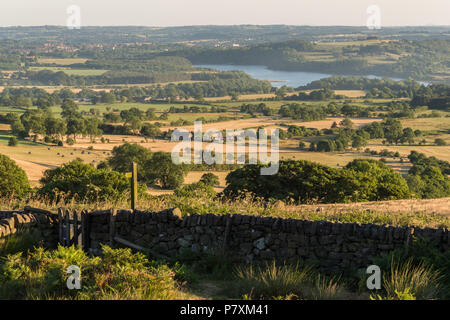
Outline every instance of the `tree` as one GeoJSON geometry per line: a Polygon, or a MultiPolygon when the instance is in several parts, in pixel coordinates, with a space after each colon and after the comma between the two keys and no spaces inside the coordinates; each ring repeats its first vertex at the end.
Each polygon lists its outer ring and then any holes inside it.
{"type": "Polygon", "coordinates": [[[71,99],[66,99],[62,102],[64,103],[61,105],[62,112],[61,113],[61,117],[68,119],[80,117],[78,110],[79,108],[77,104],[71,99]]]}
{"type": "Polygon", "coordinates": [[[102,134],[102,132],[99,128],[99,120],[96,118],[88,118],[86,119],[85,120],[85,125],[84,123],[85,129],[85,133],[89,136],[91,141],[94,141],[94,139],[102,134]]]}
{"type": "Polygon", "coordinates": [[[152,158],[146,161],[144,165],[144,169],[146,177],[146,183],[153,185],[159,185],[165,189],[175,189],[179,187],[184,181],[184,177],[187,172],[187,167],[183,165],[177,165],[172,162],[170,153],[158,152],[153,154],[152,158]]]}
{"type": "Polygon", "coordinates": [[[144,176],[144,166],[147,161],[152,158],[152,152],[148,149],[136,144],[125,143],[125,144],[113,148],[111,157],[107,160],[109,164],[113,170],[124,173],[131,171],[133,162],[136,162],[138,166],[138,176],[139,180],[143,180],[144,176]]]}
{"type": "Polygon", "coordinates": [[[402,176],[378,161],[362,159],[351,161],[344,169],[336,169],[307,161],[280,161],[278,174],[270,176],[261,176],[260,171],[261,165],[247,165],[230,173],[226,178],[227,186],[223,192],[228,198],[238,198],[247,192],[266,199],[293,200],[299,203],[308,203],[315,202],[324,203],[347,202],[372,201],[409,198],[410,194],[408,187],[402,176]]]}
{"type": "Polygon", "coordinates": [[[428,199],[446,197],[450,196],[450,180],[447,176],[443,174],[439,167],[431,165],[414,165],[411,169],[409,174],[407,175],[406,179],[411,190],[415,195],[421,198],[428,199]]]}
{"type": "Polygon", "coordinates": [[[14,147],[18,145],[18,141],[15,137],[11,137],[8,142],[8,146],[14,147]]]}
{"type": "Polygon", "coordinates": [[[0,154],[0,197],[11,197],[22,198],[31,191],[31,188],[27,177],[25,172],[12,160],[8,157],[4,155],[0,154]]]}
{"type": "Polygon", "coordinates": [[[59,119],[56,119],[52,117],[48,117],[44,120],[44,124],[45,130],[46,135],[50,136],[54,138],[62,138],[62,136],[66,134],[67,129],[66,124],[63,120],[59,119]]]}
{"type": "Polygon", "coordinates": [[[146,119],[149,120],[156,120],[157,118],[155,111],[153,108],[149,108],[146,112],[146,119]]]}
{"type": "Polygon", "coordinates": [[[101,94],[101,102],[103,103],[110,104],[114,104],[116,102],[116,98],[114,94],[113,93],[105,92],[101,94]]]}
{"type": "Polygon", "coordinates": [[[85,134],[86,130],[85,122],[83,118],[82,117],[79,117],[75,118],[70,118],[67,122],[67,132],[66,130],[67,135],[73,135],[73,139],[75,143],[76,139],[77,135],[81,134],[85,134]]]}
{"type": "Polygon", "coordinates": [[[320,140],[317,144],[316,151],[321,152],[332,152],[336,150],[336,145],[334,141],[334,140],[327,139],[325,140],[320,140]]]}
{"type": "Polygon", "coordinates": [[[211,187],[217,186],[220,184],[219,177],[216,175],[212,173],[206,173],[204,174],[203,174],[200,180],[200,182],[206,184],[204,185],[213,186],[211,187]]]}
{"type": "Polygon", "coordinates": [[[398,143],[403,135],[403,130],[401,122],[399,120],[395,119],[388,118],[382,122],[382,124],[384,128],[384,135],[386,139],[387,142],[391,144],[394,143],[398,143]]]}
{"type": "Polygon", "coordinates": [[[388,167],[380,161],[369,159],[356,159],[347,164],[344,168],[343,175],[340,179],[336,189],[339,194],[339,198],[343,199],[346,202],[350,201],[354,202],[363,201],[376,201],[402,199],[409,198],[411,193],[405,180],[399,173],[388,167]]]}
{"type": "Polygon", "coordinates": [[[413,130],[412,129],[408,127],[403,129],[403,134],[401,138],[400,137],[400,142],[403,143],[408,142],[406,143],[413,144],[414,142],[415,134],[413,130]]]}
{"type": "Polygon", "coordinates": [[[162,133],[161,132],[160,128],[155,125],[146,123],[142,127],[140,133],[145,136],[147,137],[154,138],[161,136],[162,133]]]}
{"type": "Polygon", "coordinates": [[[435,139],[434,143],[438,146],[443,146],[447,145],[446,141],[441,138],[436,138],[438,139],[435,139]]]}
{"type": "Polygon", "coordinates": [[[339,174],[339,170],[311,162],[302,160],[296,161],[279,161],[279,170],[277,174],[269,176],[261,175],[260,170],[264,165],[247,165],[228,174],[226,178],[227,186],[223,192],[226,197],[233,198],[239,198],[243,196],[247,193],[267,199],[292,200],[301,203],[306,203],[314,201],[319,202],[333,202],[335,191],[333,186],[339,174]]]}
{"type": "Polygon", "coordinates": [[[367,145],[367,140],[366,140],[361,136],[359,135],[355,135],[353,138],[352,143],[352,147],[357,149],[359,150],[367,145]]]}
{"type": "Polygon", "coordinates": [[[86,201],[90,202],[111,200],[114,201],[123,198],[130,186],[129,179],[123,174],[105,169],[95,169],[94,167],[79,160],[75,160],[55,169],[45,171],[43,177],[40,181],[42,187],[38,190],[38,194],[57,202],[64,200],[66,201],[75,198],[82,201],[86,201]]]}
{"type": "Polygon", "coordinates": [[[29,110],[24,113],[20,118],[20,120],[23,126],[25,132],[28,137],[31,133],[38,134],[43,134],[45,133],[45,129],[44,124],[45,115],[43,111],[38,109],[39,110],[29,110]]]}
{"type": "Polygon", "coordinates": [[[239,99],[239,94],[237,92],[233,92],[229,95],[231,96],[231,100],[234,101],[238,101],[239,99]]]}
{"type": "Polygon", "coordinates": [[[352,129],[354,125],[352,121],[347,117],[345,117],[340,123],[341,126],[345,128],[352,129]]]}

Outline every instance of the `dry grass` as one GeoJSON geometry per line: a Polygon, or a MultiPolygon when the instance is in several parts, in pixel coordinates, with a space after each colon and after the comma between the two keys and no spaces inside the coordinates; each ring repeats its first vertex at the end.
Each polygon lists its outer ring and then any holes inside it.
{"type": "MultiPolygon", "coordinates": [[[[305,122],[289,122],[289,126],[290,125],[304,126],[308,128],[327,129],[331,128],[331,127],[334,121],[338,124],[345,118],[342,117],[330,117],[324,120],[305,122]]],[[[380,118],[350,118],[354,125],[354,128],[357,129],[365,126],[369,124],[375,122],[379,122],[383,120],[380,118]]]]}
{"type": "Polygon", "coordinates": [[[38,61],[39,64],[49,64],[64,65],[79,64],[83,64],[89,59],[77,58],[60,58],[62,59],[56,58],[39,58],[38,61]]]}
{"type": "Polygon", "coordinates": [[[338,204],[303,205],[286,207],[287,211],[293,212],[318,211],[322,213],[330,213],[354,211],[388,212],[392,214],[408,212],[414,213],[437,214],[448,217],[450,218],[450,198],[443,198],[439,199],[423,199],[419,200],[417,199],[382,201],[338,204]]]}
{"type": "Polygon", "coordinates": [[[4,145],[0,145],[0,154],[6,155],[15,161],[26,173],[30,181],[31,181],[34,186],[42,176],[42,175],[45,170],[54,168],[77,158],[81,158],[88,163],[97,163],[105,159],[107,155],[102,152],[96,151],[91,151],[83,150],[77,147],[52,147],[41,145],[24,145],[20,144],[19,146],[11,147],[4,145]]]}
{"type": "Polygon", "coordinates": [[[405,145],[398,146],[394,145],[390,145],[388,146],[380,144],[370,144],[366,147],[372,150],[380,151],[385,149],[389,151],[398,152],[404,157],[409,156],[410,152],[414,150],[418,152],[423,153],[428,157],[433,156],[441,160],[450,161],[450,145],[444,146],[435,146],[405,145]]]}
{"type": "Polygon", "coordinates": [[[9,131],[11,130],[11,126],[8,124],[0,124],[0,131],[9,131]]]}
{"type": "MultiPolygon", "coordinates": [[[[212,129],[221,130],[225,130],[227,129],[232,130],[252,128],[256,128],[262,126],[266,127],[267,126],[275,125],[277,123],[284,122],[277,119],[270,117],[259,117],[257,118],[244,119],[238,120],[228,121],[203,124],[203,131],[212,129]]],[[[192,131],[194,130],[194,126],[181,126],[177,127],[171,127],[163,128],[163,130],[172,129],[172,130],[177,128],[192,131]]]]}
{"type": "Polygon", "coordinates": [[[410,127],[415,130],[415,129],[424,130],[448,130],[450,127],[450,117],[442,117],[438,118],[421,118],[409,119],[401,120],[403,127],[410,127]]]}

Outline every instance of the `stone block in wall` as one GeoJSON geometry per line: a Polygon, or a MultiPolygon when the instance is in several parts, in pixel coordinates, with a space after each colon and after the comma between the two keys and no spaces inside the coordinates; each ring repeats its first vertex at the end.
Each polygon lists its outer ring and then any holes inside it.
{"type": "Polygon", "coordinates": [[[183,248],[189,247],[191,244],[191,242],[183,238],[179,238],[177,241],[178,245],[182,247],[183,248]]]}
{"type": "Polygon", "coordinates": [[[251,240],[253,240],[257,239],[261,237],[263,233],[260,231],[253,229],[251,229],[250,234],[251,240]]]}
{"type": "Polygon", "coordinates": [[[238,214],[235,214],[231,217],[233,218],[232,223],[234,225],[240,225],[242,220],[242,215],[238,214]]]}
{"type": "Polygon", "coordinates": [[[260,251],[260,253],[259,254],[261,259],[266,260],[271,260],[275,258],[275,256],[274,252],[269,249],[265,249],[267,250],[260,251]]]}
{"type": "Polygon", "coordinates": [[[118,210],[116,216],[116,223],[119,222],[127,222],[128,220],[128,214],[130,214],[126,211],[122,210],[118,210]]]}
{"type": "Polygon", "coordinates": [[[306,247],[298,247],[296,250],[297,255],[301,257],[307,257],[309,254],[309,249],[306,247]]]}
{"type": "Polygon", "coordinates": [[[385,251],[393,250],[394,249],[394,245],[392,244],[378,244],[377,247],[379,249],[385,251]]]}
{"type": "Polygon", "coordinates": [[[90,236],[91,242],[94,241],[104,242],[104,243],[109,241],[109,233],[91,233],[90,236]]]}
{"type": "Polygon", "coordinates": [[[309,238],[309,242],[312,247],[315,247],[319,245],[318,238],[315,236],[310,236],[309,238]]]}
{"type": "Polygon", "coordinates": [[[246,224],[250,224],[250,219],[252,218],[248,215],[243,215],[241,218],[241,224],[245,225],[246,224]]]}
{"type": "Polygon", "coordinates": [[[320,245],[326,245],[335,244],[336,242],[336,236],[334,235],[324,235],[322,236],[318,236],[318,238],[320,245]]]}
{"type": "Polygon", "coordinates": [[[135,226],[134,225],[133,230],[136,232],[143,235],[144,233],[145,235],[145,224],[140,224],[135,226]]]}
{"type": "Polygon", "coordinates": [[[314,221],[305,221],[304,224],[304,229],[306,234],[310,235],[314,235],[316,232],[316,225],[314,221]]]}
{"type": "Polygon", "coordinates": [[[272,230],[278,230],[280,227],[281,220],[280,218],[276,218],[272,225],[272,230]]]}
{"type": "Polygon", "coordinates": [[[331,228],[331,234],[336,235],[340,234],[341,230],[341,225],[343,225],[339,222],[334,222],[336,223],[332,223],[331,228]]]}
{"type": "Polygon", "coordinates": [[[91,222],[91,223],[100,224],[100,225],[107,224],[108,222],[108,214],[94,214],[90,216],[91,222]]]}

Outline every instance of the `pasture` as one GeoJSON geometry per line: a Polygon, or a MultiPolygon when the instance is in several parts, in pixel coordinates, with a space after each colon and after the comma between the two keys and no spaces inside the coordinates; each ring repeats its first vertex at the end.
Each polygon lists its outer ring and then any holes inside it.
{"type": "Polygon", "coordinates": [[[53,64],[61,66],[65,66],[75,64],[84,64],[87,60],[88,59],[80,58],[44,58],[40,57],[42,58],[38,58],[38,63],[41,64],[53,64]]]}
{"type": "Polygon", "coordinates": [[[65,73],[70,76],[70,75],[79,76],[98,76],[102,75],[108,71],[109,70],[93,69],[75,69],[64,67],[30,67],[30,71],[37,71],[48,70],[54,72],[59,72],[61,71],[65,73]]]}

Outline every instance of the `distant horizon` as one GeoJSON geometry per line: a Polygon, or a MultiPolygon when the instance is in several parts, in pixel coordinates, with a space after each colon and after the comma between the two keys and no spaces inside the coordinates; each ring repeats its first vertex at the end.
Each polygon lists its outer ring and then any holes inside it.
{"type": "MultiPolygon", "coordinates": [[[[163,26],[135,25],[84,25],[80,28],[105,27],[132,27],[155,28],[168,28],[191,27],[201,27],[216,26],[220,27],[237,26],[283,26],[306,27],[345,27],[364,28],[368,28],[364,25],[321,25],[299,24],[300,25],[292,24],[195,24],[193,25],[169,25],[163,26]]],[[[450,29],[450,24],[446,25],[441,25],[435,24],[437,25],[385,25],[381,28],[412,28],[435,27],[449,27],[450,29]]],[[[66,28],[66,25],[45,24],[41,25],[8,25],[6,26],[0,25],[0,28],[8,28],[21,27],[25,28],[42,27],[61,27],[66,28]]]]}
{"type": "Polygon", "coordinates": [[[134,0],[121,1],[99,0],[41,0],[37,1],[23,0],[1,0],[0,5],[0,26],[65,26],[76,10],[81,26],[135,26],[164,27],[222,25],[275,25],[310,26],[366,26],[369,19],[376,15],[381,27],[412,26],[426,26],[430,25],[445,26],[449,25],[450,0],[405,0],[401,1],[383,0],[313,0],[229,0],[225,2],[218,0],[154,0],[150,1],[134,0]]]}

